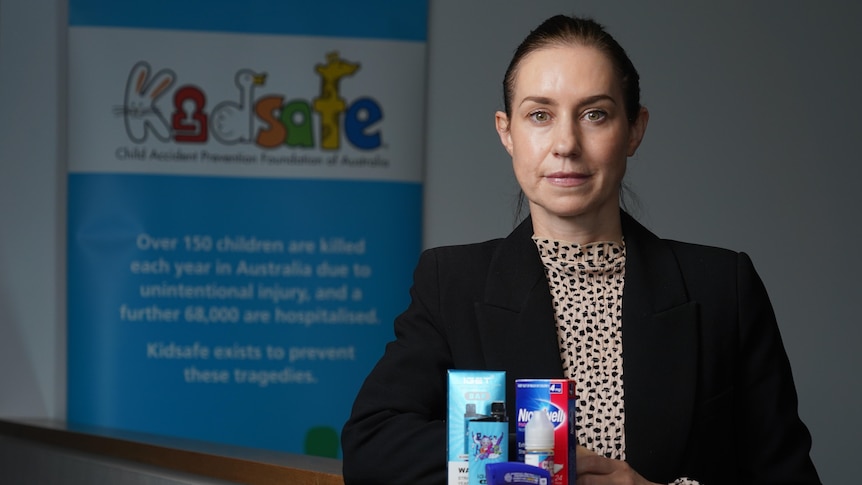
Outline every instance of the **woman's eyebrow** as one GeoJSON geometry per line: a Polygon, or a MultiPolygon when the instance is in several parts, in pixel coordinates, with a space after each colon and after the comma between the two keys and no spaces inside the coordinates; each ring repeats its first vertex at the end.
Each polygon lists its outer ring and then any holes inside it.
{"type": "Polygon", "coordinates": [[[542,96],[528,96],[521,100],[520,106],[527,102],[533,102],[537,104],[554,105],[558,104],[551,98],[542,96]]]}
{"type": "Polygon", "coordinates": [[[582,106],[596,103],[602,101],[608,101],[615,105],[616,101],[612,96],[605,94],[598,94],[596,95],[590,96],[583,99],[578,103],[578,106],[582,106]]]}
{"type": "MultiPolygon", "coordinates": [[[[596,103],[600,101],[608,101],[616,105],[616,101],[612,96],[605,94],[597,94],[581,99],[577,104],[578,107],[596,103]]],[[[556,106],[558,103],[553,98],[542,96],[527,96],[519,103],[522,105],[527,102],[531,102],[542,105],[556,106]]]]}

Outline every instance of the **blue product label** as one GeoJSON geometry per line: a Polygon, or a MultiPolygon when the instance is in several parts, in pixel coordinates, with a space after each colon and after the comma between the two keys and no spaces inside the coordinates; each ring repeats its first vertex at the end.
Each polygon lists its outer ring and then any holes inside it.
{"type": "Polygon", "coordinates": [[[469,448],[469,485],[486,485],[487,481],[485,466],[490,463],[504,462],[508,461],[508,426],[506,422],[500,421],[468,421],[469,448]]]}

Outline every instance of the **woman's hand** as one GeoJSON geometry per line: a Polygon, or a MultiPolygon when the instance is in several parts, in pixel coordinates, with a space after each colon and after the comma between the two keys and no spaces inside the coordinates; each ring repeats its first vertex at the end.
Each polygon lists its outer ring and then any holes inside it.
{"type": "Polygon", "coordinates": [[[646,480],[634,470],[624,461],[604,457],[593,452],[582,446],[578,446],[576,458],[577,485],[596,485],[603,484],[626,485],[658,485],[646,480]]]}

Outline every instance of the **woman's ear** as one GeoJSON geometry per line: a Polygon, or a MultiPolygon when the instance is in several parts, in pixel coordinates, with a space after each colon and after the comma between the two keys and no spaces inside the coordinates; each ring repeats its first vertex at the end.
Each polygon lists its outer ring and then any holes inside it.
{"type": "Polygon", "coordinates": [[[501,143],[510,155],[512,155],[512,143],[509,120],[507,115],[501,111],[497,111],[495,114],[495,124],[496,130],[500,138],[501,143]]]}
{"type": "Polygon", "coordinates": [[[630,126],[630,131],[628,143],[627,154],[630,157],[635,154],[644,137],[649,119],[649,111],[644,107],[641,108],[635,121],[630,126]]]}

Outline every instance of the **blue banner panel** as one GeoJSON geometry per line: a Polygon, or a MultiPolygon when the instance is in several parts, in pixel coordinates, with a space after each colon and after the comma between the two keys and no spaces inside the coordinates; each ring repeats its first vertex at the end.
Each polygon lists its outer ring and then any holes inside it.
{"type": "Polygon", "coordinates": [[[406,306],[410,279],[403,262],[415,260],[420,244],[421,185],[410,183],[185,177],[152,175],[72,174],[69,179],[69,414],[69,420],[103,426],[304,453],[329,443],[337,449],[337,437],[358,387],[382,352],[382,343],[391,339],[391,321],[406,306]]]}
{"type": "Polygon", "coordinates": [[[340,37],[368,38],[425,42],[427,35],[427,1],[419,0],[396,2],[385,0],[307,2],[286,1],[186,0],[151,0],[144,4],[137,2],[108,2],[104,0],[70,0],[69,21],[71,26],[113,27],[269,34],[281,34],[340,37]]]}

